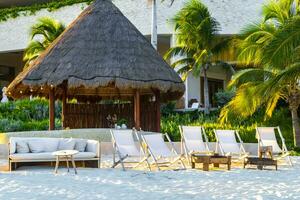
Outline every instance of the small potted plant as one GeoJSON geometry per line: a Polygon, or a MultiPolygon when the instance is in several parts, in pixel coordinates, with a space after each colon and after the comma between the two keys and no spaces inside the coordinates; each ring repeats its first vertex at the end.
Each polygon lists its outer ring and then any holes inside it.
{"type": "Polygon", "coordinates": [[[117,123],[118,125],[119,126],[123,129],[127,129],[127,125],[125,124],[127,124],[127,120],[123,118],[119,119],[117,123]]]}

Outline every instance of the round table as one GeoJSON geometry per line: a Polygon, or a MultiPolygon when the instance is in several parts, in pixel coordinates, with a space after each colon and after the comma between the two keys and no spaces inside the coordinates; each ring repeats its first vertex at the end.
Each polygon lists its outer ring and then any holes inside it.
{"type": "Polygon", "coordinates": [[[57,173],[59,165],[59,162],[65,160],[67,165],[68,173],[69,171],[69,160],[70,160],[74,169],[76,175],[77,173],[75,162],[74,159],[74,155],[78,153],[78,151],[76,150],[61,150],[59,151],[53,152],[53,155],[56,156],[56,162],[55,169],[55,173],[57,173]]]}

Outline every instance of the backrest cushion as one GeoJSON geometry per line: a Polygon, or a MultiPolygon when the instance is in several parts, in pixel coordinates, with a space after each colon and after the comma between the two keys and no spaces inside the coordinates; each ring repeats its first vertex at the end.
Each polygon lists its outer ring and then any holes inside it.
{"type": "Polygon", "coordinates": [[[29,153],[30,151],[29,147],[27,142],[23,141],[19,141],[17,142],[16,143],[16,152],[19,153],[29,153]]]}
{"type": "Polygon", "coordinates": [[[40,142],[41,141],[35,140],[29,140],[28,143],[29,148],[31,153],[40,153],[45,151],[44,146],[45,148],[45,144],[40,142]]]}
{"type": "Polygon", "coordinates": [[[67,139],[60,139],[58,147],[58,150],[74,150],[75,144],[75,140],[71,138],[67,139]]]}
{"type": "Polygon", "coordinates": [[[75,145],[74,149],[80,152],[85,152],[85,151],[87,144],[87,140],[83,139],[75,139],[75,145]]]}

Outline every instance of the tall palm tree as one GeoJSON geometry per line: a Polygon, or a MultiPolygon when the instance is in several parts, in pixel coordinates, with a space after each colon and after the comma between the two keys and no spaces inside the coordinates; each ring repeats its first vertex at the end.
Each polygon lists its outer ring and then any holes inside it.
{"type": "Polygon", "coordinates": [[[222,110],[220,115],[221,121],[225,122],[229,118],[239,116],[246,117],[251,115],[258,109],[264,107],[266,112],[266,117],[271,116],[279,100],[282,99],[288,103],[292,118],[294,137],[294,142],[295,146],[300,146],[300,130],[298,113],[297,113],[300,103],[300,58],[299,54],[300,44],[300,18],[299,14],[300,8],[298,0],[274,0],[263,7],[264,18],[261,23],[248,26],[244,31],[240,43],[241,50],[239,57],[241,62],[254,65],[253,68],[241,70],[233,78],[229,86],[234,86],[238,88],[235,96],[222,110]]]}
{"type": "Polygon", "coordinates": [[[42,53],[61,33],[65,30],[65,26],[61,23],[49,17],[45,17],[38,19],[37,23],[31,27],[30,33],[31,37],[31,40],[24,52],[23,60],[26,62],[24,67],[26,67],[42,53]]]}
{"type": "Polygon", "coordinates": [[[204,83],[204,101],[205,113],[209,113],[209,99],[208,82],[207,73],[208,69],[217,63],[213,63],[213,56],[219,53],[227,47],[228,39],[222,38],[217,35],[220,28],[219,23],[213,18],[205,5],[199,0],[191,0],[184,5],[184,6],[175,16],[172,20],[175,26],[176,36],[177,39],[175,47],[169,49],[165,56],[166,59],[175,56],[179,56],[183,57],[172,64],[172,65],[182,76],[184,80],[190,72],[195,76],[203,75],[204,83]]]}

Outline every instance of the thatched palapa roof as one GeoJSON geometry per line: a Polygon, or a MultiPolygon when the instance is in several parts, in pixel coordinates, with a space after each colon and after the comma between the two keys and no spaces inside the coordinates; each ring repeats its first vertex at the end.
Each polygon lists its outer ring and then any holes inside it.
{"type": "Polygon", "coordinates": [[[97,0],[83,11],[79,17],[64,31],[60,37],[56,39],[52,45],[26,69],[18,75],[14,81],[8,86],[8,95],[17,98],[32,95],[47,96],[49,87],[56,87],[56,97],[60,96],[60,89],[63,85],[68,88],[67,97],[92,96],[124,96],[132,94],[136,89],[140,90],[141,94],[146,94],[154,91],[159,90],[163,99],[176,99],[183,95],[185,88],[181,79],[175,71],[166,63],[149,42],[110,0],[97,0]]]}

